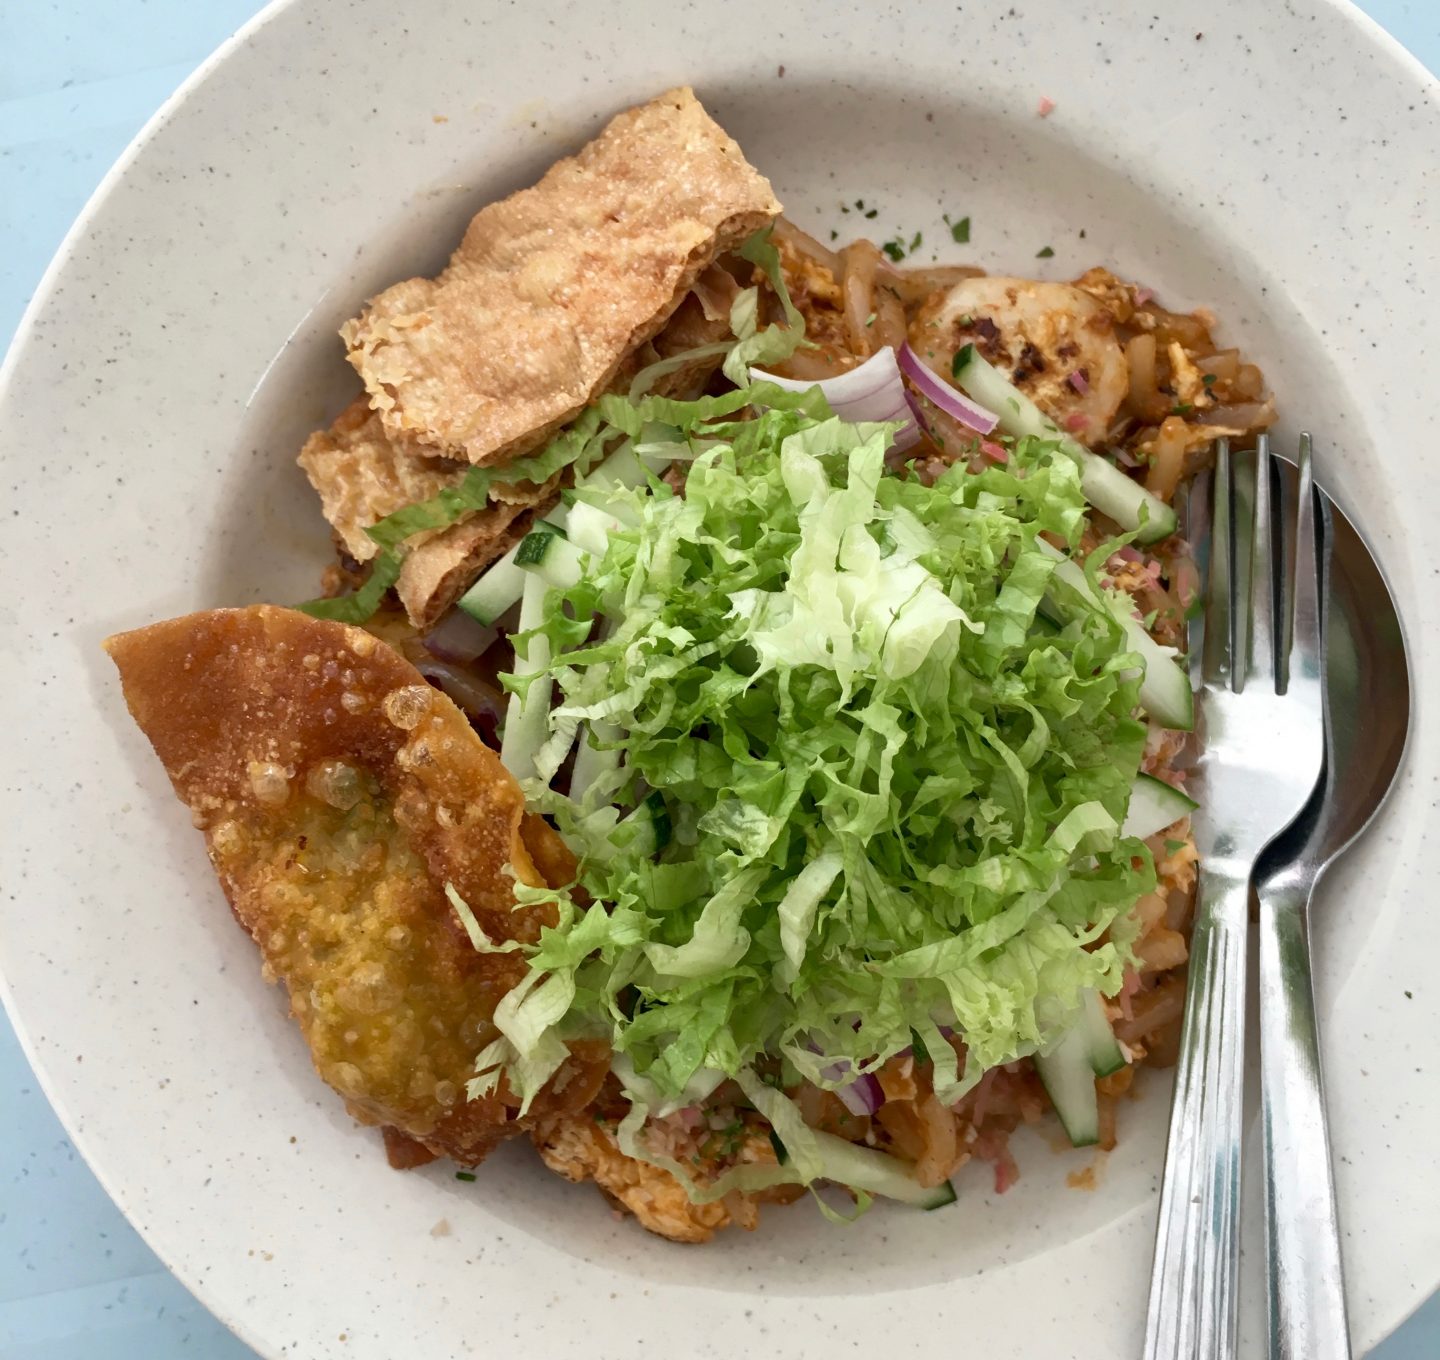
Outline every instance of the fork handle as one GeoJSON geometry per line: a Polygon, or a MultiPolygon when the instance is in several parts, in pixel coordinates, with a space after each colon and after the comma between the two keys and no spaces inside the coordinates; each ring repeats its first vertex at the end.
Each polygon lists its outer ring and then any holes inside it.
{"type": "Polygon", "coordinates": [[[1232,1360],[1236,1352],[1237,1288],[1242,1132],[1244,1044],[1249,868],[1202,867],[1192,939],[1187,994],[1163,1182],[1144,1351],[1145,1360],[1232,1360]]]}
{"type": "Polygon", "coordinates": [[[1262,1123],[1266,1182],[1265,1212],[1270,1360],[1350,1360],[1351,1353],[1312,983],[1307,920],[1311,883],[1269,885],[1261,892],[1258,941],[1260,994],[1262,1123]]]}

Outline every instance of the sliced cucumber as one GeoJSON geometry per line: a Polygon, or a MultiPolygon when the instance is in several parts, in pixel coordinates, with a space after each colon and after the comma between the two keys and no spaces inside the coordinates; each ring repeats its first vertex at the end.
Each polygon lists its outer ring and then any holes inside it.
{"type": "MultiPolygon", "coordinates": [[[[516,561],[523,540],[486,570],[458,602],[459,606],[483,624],[491,625],[520,599],[525,585],[525,575],[516,561]]],[[[613,453],[576,481],[579,487],[603,490],[608,487],[638,488],[647,484],[648,469],[627,440],[613,453]]],[[[562,502],[548,511],[545,519],[537,523],[533,532],[540,533],[547,531],[566,537],[569,516],[584,503],[566,504],[562,502]]],[[[592,541],[587,550],[597,551],[592,541]]]]}
{"type": "Polygon", "coordinates": [[[583,578],[592,556],[567,538],[543,530],[528,534],[520,543],[515,562],[523,572],[535,574],[556,589],[567,590],[576,585],[583,578]]]}
{"type": "Polygon", "coordinates": [[[591,787],[617,769],[621,760],[621,753],[618,747],[611,749],[600,749],[594,744],[596,740],[608,743],[617,742],[621,734],[617,725],[605,720],[596,720],[581,729],[576,757],[572,770],[569,797],[578,804],[584,804],[586,794],[591,787]]]}
{"type": "Polygon", "coordinates": [[[969,345],[958,354],[953,378],[966,393],[997,416],[1000,425],[1009,435],[1059,440],[1060,450],[1077,463],[1081,472],[1081,488],[1088,501],[1126,530],[1137,530],[1140,542],[1154,542],[1175,532],[1178,523],[1174,510],[1101,456],[1095,455],[1064,433],[1026,396],[969,345]]]}
{"type": "MultiPolygon", "coordinates": [[[[921,1186],[915,1179],[908,1164],[890,1155],[817,1130],[810,1130],[821,1165],[820,1176],[835,1183],[928,1210],[939,1208],[956,1202],[956,1193],[948,1179],[933,1187],[921,1186]]],[[[781,1140],[772,1131],[771,1140],[782,1165],[788,1160],[781,1140]]]]}
{"type": "Polygon", "coordinates": [[[516,564],[515,559],[520,545],[516,544],[501,558],[489,567],[458,601],[458,606],[484,625],[492,625],[521,598],[527,576],[516,564]]]}
{"type": "Polygon", "coordinates": [[[1037,1071],[1072,1145],[1078,1147],[1094,1145],[1099,1139],[1098,1102],[1089,1040],[1082,1025],[1071,1026],[1049,1053],[1037,1054],[1034,1059],[1037,1071]]]}
{"type": "Polygon", "coordinates": [[[1198,804],[1178,789],[1150,775],[1142,773],[1137,776],[1132,790],[1128,809],[1121,831],[1121,835],[1147,839],[1194,811],[1198,804]]]}
{"type": "MultiPolygon", "coordinates": [[[[509,697],[501,745],[501,761],[518,781],[536,777],[536,755],[546,739],[553,686],[552,677],[538,675],[530,684],[523,699],[517,693],[509,697]]],[[[543,622],[545,607],[551,587],[538,574],[521,572],[525,575],[518,628],[520,634],[535,628],[543,622]]],[[[515,648],[515,673],[520,676],[536,674],[549,666],[551,658],[550,642],[542,635],[537,635],[515,648]]]]}
{"type": "MultiPolygon", "coordinates": [[[[458,601],[459,606],[483,624],[491,625],[521,599],[527,576],[517,561],[526,541],[532,535],[528,535],[490,566],[458,601]]],[[[533,532],[565,538],[568,508],[557,504],[549,513],[546,519],[538,522],[533,532]]]]}
{"type": "MultiPolygon", "coordinates": [[[[1036,539],[1037,544],[1057,560],[1053,579],[1090,605],[1107,607],[1125,631],[1128,646],[1141,656],[1144,671],[1139,698],[1144,710],[1167,728],[1191,731],[1194,723],[1193,695],[1188,674],[1168,651],[1155,642],[1120,600],[1098,598],[1082,568],[1042,539],[1036,539]]],[[[1048,612],[1066,614],[1064,601],[1053,594],[1047,598],[1048,612]]]]}
{"type": "Polygon", "coordinates": [[[1122,1069],[1127,1063],[1124,1053],[1115,1037],[1100,994],[1095,989],[1086,989],[1080,1016],[1075,1025],[1082,1035],[1087,1049],[1093,1074],[1098,1077],[1108,1076],[1122,1069]]]}

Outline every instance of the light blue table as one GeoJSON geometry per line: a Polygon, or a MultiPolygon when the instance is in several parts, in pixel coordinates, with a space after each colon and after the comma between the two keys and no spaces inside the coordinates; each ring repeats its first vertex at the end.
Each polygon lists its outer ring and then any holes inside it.
{"type": "MultiPolygon", "coordinates": [[[[260,7],[257,0],[0,0],[0,344],[7,343],[48,260],[103,174],[143,123],[207,54],[260,7]]],[[[253,1354],[226,1331],[172,1278],[119,1214],[72,1147],[47,1104],[6,1021],[0,1016],[0,1360],[254,1360],[253,1354]]],[[[1440,68],[1440,4],[1435,0],[1365,0],[1363,7],[1433,68],[1440,68]]],[[[1370,1360],[1433,1360],[1440,1355],[1439,1295],[1370,1360]]]]}

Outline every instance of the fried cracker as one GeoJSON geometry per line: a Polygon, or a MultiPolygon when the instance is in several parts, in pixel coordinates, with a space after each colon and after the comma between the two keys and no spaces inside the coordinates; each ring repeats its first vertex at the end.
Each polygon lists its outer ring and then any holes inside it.
{"type": "Polygon", "coordinates": [[[341,333],[386,431],[394,438],[417,438],[447,457],[493,466],[539,445],[609,386],[629,354],[659,331],[706,265],[774,218],[780,208],[767,181],[746,162],[737,145],[713,121],[686,87],[620,114],[577,155],[554,164],[539,183],[477,213],[445,271],[435,280],[413,279],[384,291],[341,333]]]}
{"type": "Polygon", "coordinates": [[[465,1099],[477,1052],[497,1034],[491,1021],[496,1003],[523,976],[524,964],[515,953],[481,954],[472,947],[444,892],[451,883],[493,940],[536,939],[544,917],[535,907],[515,911],[514,881],[542,882],[520,833],[524,804],[519,787],[446,696],[427,685],[408,661],[366,632],[273,606],[199,613],[110,638],[106,646],[119,669],[128,705],[206,837],[209,854],[235,915],[260,946],[267,977],[283,982],[317,1069],[361,1122],[389,1126],[428,1150],[473,1165],[501,1139],[549,1111],[576,1109],[591,1096],[605,1066],[603,1053],[577,1052],[533,1105],[531,1120],[517,1121],[503,1091],[474,1102],[465,1099]]]}

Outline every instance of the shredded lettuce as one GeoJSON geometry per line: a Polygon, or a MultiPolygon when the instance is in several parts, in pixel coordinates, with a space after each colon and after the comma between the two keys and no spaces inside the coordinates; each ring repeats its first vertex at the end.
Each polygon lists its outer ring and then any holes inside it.
{"type": "MultiPolygon", "coordinates": [[[[662,850],[538,784],[528,790],[582,855],[583,906],[557,890],[557,917],[527,959],[537,985],[486,1060],[526,1099],[553,1054],[549,1039],[605,1038],[635,1107],[620,1144],[639,1149],[645,1111],[672,1108],[724,1075],[774,1122],[799,1120],[779,1089],[802,1076],[831,1087],[921,1040],[932,1057],[939,1098],[954,1101],[989,1068],[1044,1048],[1074,1012],[1086,987],[1114,994],[1128,955],[1124,913],[1155,881],[1146,846],[1118,833],[1144,745],[1135,658],[1107,608],[1082,610],[1059,632],[1034,620],[1055,566],[1039,534],[1076,544],[1086,511],[1075,467],[1046,440],[1019,440],[1009,462],[975,474],[951,468],[933,486],[883,475],[890,427],[847,425],[813,403],[812,393],[765,393],[759,414],[736,420],[743,393],[686,402],[604,399],[603,418],[634,436],[659,421],[698,453],[681,498],[662,485],[631,493],[603,560],[574,588],[554,594],[543,625],[555,644],[553,725],[605,730],[624,758],[609,787],[620,810],[660,797],[673,834],[662,850]],[[608,627],[591,640],[575,624],[600,612],[608,627]],[[963,1063],[945,1035],[963,1039],[963,1063]]],[[[791,1175],[813,1179],[802,1123],[787,1140],[791,1175]]]]}

